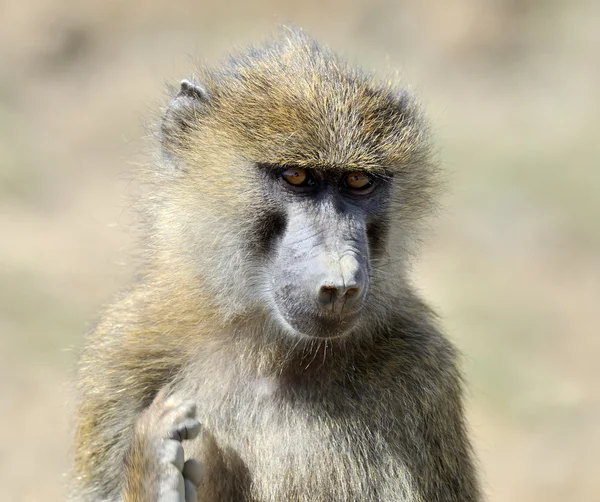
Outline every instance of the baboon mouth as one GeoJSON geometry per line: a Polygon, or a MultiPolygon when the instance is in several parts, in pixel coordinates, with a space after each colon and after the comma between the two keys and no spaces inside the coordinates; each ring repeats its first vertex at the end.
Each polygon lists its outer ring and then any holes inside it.
{"type": "Polygon", "coordinates": [[[286,321],[294,331],[301,335],[311,338],[331,339],[345,337],[356,325],[360,316],[357,313],[344,316],[335,315],[331,316],[313,315],[308,315],[296,318],[287,318],[286,321]]]}

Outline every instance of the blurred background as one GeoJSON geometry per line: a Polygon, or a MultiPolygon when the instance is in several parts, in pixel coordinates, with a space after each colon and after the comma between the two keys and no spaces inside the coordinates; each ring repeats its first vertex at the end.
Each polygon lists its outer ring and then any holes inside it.
{"type": "Polygon", "coordinates": [[[0,0],[0,483],[5,501],[59,501],[65,497],[65,474],[69,467],[74,362],[85,331],[101,308],[128,279],[134,266],[135,217],[130,208],[135,191],[135,165],[148,145],[142,140],[166,100],[165,85],[191,75],[196,62],[217,63],[231,47],[262,40],[284,23],[293,23],[370,70],[397,70],[421,95],[431,120],[450,187],[437,220],[433,221],[415,277],[423,293],[441,311],[448,334],[462,349],[469,385],[469,420],[490,502],[600,501],[600,2],[592,0],[343,0],[263,1],[105,0],[0,0]]]}

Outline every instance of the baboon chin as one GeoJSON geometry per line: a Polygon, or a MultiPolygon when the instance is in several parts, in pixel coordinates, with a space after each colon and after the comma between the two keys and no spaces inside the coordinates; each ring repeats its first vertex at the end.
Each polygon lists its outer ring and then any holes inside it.
{"type": "Polygon", "coordinates": [[[299,31],[285,31],[276,39],[231,56],[220,68],[198,68],[193,79],[181,81],[163,116],[158,133],[159,159],[144,175],[152,188],[144,208],[146,228],[142,278],[106,311],[88,339],[80,361],[74,499],[95,501],[334,501],[473,502],[482,500],[464,420],[461,377],[454,348],[438,329],[433,312],[413,290],[407,276],[417,248],[419,228],[435,203],[437,168],[431,157],[426,123],[417,102],[403,87],[360,70],[299,31]]]}

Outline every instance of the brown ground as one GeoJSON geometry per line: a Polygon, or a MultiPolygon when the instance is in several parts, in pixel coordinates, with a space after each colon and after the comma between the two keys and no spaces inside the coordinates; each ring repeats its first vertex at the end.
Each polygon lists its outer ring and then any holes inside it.
{"type": "Polygon", "coordinates": [[[451,190],[439,219],[435,222],[416,276],[423,291],[442,311],[449,333],[463,350],[470,386],[471,425],[491,502],[592,501],[600,496],[600,364],[600,301],[600,59],[600,4],[591,0],[513,0],[331,1],[275,2],[128,1],[6,0],[0,4],[0,321],[0,482],[4,501],[58,501],[65,497],[64,476],[69,464],[71,380],[74,356],[88,322],[128,278],[133,230],[129,208],[133,167],[142,145],[143,123],[164,100],[163,84],[191,74],[194,59],[214,62],[230,46],[256,39],[279,23],[293,22],[372,69],[399,68],[424,96],[434,123],[451,190]]]}

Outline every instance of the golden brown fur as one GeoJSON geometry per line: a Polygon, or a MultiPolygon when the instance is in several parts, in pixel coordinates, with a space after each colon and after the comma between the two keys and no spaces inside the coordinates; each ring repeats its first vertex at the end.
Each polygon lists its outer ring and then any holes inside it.
{"type": "Polygon", "coordinates": [[[90,337],[80,362],[80,403],[77,420],[76,489],[83,500],[117,499],[125,484],[141,487],[146,482],[135,425],[160,390],[169,386],[198,400],[198,415],[212,447],[190,446],[189,453],[205,458],[207,480],[198,500],[404,500],[408,502],[464,502],[480,500],[463,418],[460,375],[453,346],[438,333],[432,313],[413,292],[406,275],[420,223],[432,204],[436,181],[425,126],[418,107],[408,93],[355,69],[299,32],[285,32],[279,40],[234,56],[219,69],[199,69],[196,76],[208,98],[179,109],[176,103],[167,111],[162,129],[163,157],[146,176],[154,188],[147,200],[148,235],[140,280],[109,309],[90,337]],[[257,163],[385,172],[399,181],[392,190],[386,219],[385,248],[374,259],[371,302],[356,337],[298,342],[285,336],[270,315],[261,290],[264,262],[257,254],[257,237],[270,206],[261,194],[253,167],[257,163]],[[124,481],[123,465],[130,473],[124,481]]]}

